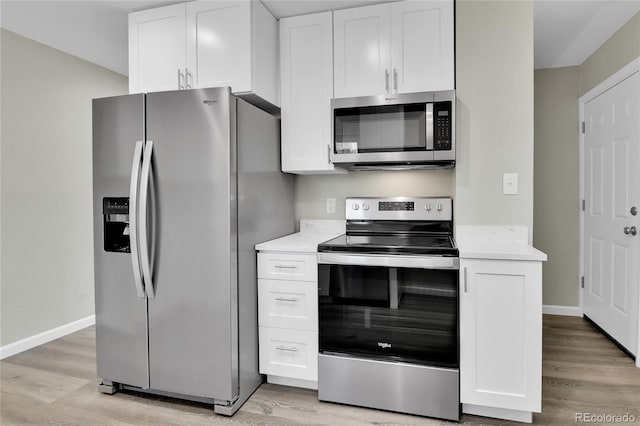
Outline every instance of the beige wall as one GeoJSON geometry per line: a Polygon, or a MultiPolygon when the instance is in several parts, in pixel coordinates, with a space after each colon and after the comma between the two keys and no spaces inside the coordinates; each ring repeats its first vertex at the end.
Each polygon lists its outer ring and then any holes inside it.
{"type": "Polygon", "coordinates": [[[579,306],[579,228],[578,217],[579,187],[578,98],[640,55],[640,12],[631,19],[607,41],[579,66],[555,69],[536,70],[535,75],[535,209],[534,244],[549,255],[549,260],[543,267],[544,290],[543,295],[544,303],[550,305],[579,306]]]}
{"type": "Polygon", "coordinates": [[[455,178],[456,220],[457,225],[523,225],[532,229],[533,223],[533,14],[531,1],[477,1],[463,0],[457,2],[456,18],[457,126],[457,161],[455,178]],[[502,195],[502,173],[519,173],[519,195],[502,195]]]}
{"type": "Polygon", "coordinates": [[[640,13],[638,13],[621,28],[594,53],[581,64],[579,71],[579,96],[583,95],[627,64],[640,56],[640,13]]]}
{"type": "Polygon", "coordinates": [[[329,219],[345,219],[345,198],[351,196],[453,196],[453,170],[415,171],[363,171],[340,175],[298,176],[296,180],[295,200],[296,204],[296,221],[302,218],[329,219]],[[336,212],[332,214],[326,213],[326,198],[336,198],[336,212]]]}
{"type": "Polygon", "coordinates": [[[579,233],[578,211],[579,199],[578,90],[579,67],[569,67],[539,70],[535,71],[535,144],[534,243],[536,247],[548,254],[548,261],[543,264],[543,303],[549,305],[575,306],[579,304],[579,287],[578,283],[579,257],[578,249],[579,233]]]}
{"type": "Polygon", "coordinates": [[[91,126],[91,98],[127,93],[127,78],[90,63],[9,32],[2,29],[0,33],[1,55],[1,203],[2,209],[1,222],[2,236],[0,252],[1,272],[1,312],[0,345],[4,345],[94,314],[92,217],[91,126]]]}

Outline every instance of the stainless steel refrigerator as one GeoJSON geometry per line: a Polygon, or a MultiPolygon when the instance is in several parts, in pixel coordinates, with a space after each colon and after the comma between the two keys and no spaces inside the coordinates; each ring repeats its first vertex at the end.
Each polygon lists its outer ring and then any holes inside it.
{"type": "Polygon", "coordinates": [[[93,100],[93,178],[97,368],[101,392],[110,393],[125,388],[214,404],[216,413],[232,415],[262,382],[258,364],[257,291],[255,243],[293,232],[293,177],[280,173],[279,120],[231,94],[229,88],[213,88],[131,95],[93,100]]]}

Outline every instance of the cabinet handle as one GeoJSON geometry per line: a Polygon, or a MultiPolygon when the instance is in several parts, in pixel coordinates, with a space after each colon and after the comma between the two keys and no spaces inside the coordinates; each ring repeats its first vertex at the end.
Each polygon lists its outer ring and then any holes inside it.
{"type": "Polygon", "coordinates": [[[188,68],[185,68],[185,77],[186,87],[187,89],[191,89],[193,80],[192,75],[188,68]],[[191,80],[191,84],[190,82],[191,80]]]}
{"type": "Polygon", "coordinates": [[[297,269],[297,266],[291,265],[275,265],[273,266],[277,269],[297,269]]]}
{"type": "Polygon", "coordinates": [[[331,151],[331,147],[330,144],[327,144],[327,160],[330,165],[331,163],[330,155],[331,151]]]}
{"type": "Polygon", "coordinates": [[[299,350],[295,347],[281,346],[277,346],[276,348],[277,350],[293,352],[297,352],[299,350]]]}
{"type": "Polygon", "coordinates": [[[387,69],[385,69],[385,89],[388,93],[389,91],[389,70],[387,69]]]}
{"type": "Polygon", "coordinates": [[[466,293],[468,292],[467,285],[467,270],[466,266],[463,270],[463,276],[464,292],[466,293]]]}
{"type": "Polygon", "coordinates": [[[280,297],[276,297],[275,300],[280,301],[293,302],[297,302],[298,300],[298,298],[294,298],[280,297]]]}
{"type": "Polygon", "coordinates": [[[393,70],[394,88],[394,89],[397,94],[398,90],[398,76],[397,69],[394,68],[393,70]]]}
{"type": "Polygon", "coordinates": [[[177,70],[178,76],[178,89],[180,90],[184,89],[183,81],[184,77],[184,76],[181,69],[179,69],[177,70]]]}

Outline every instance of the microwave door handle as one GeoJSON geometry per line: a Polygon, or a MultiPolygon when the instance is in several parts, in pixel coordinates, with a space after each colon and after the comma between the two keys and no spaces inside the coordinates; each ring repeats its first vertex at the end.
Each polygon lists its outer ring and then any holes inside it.
{"type": "Polygon", "coordinates": [[[385,69],[385,90],[388,94],[390,90],[389,77],[389,70],[387,69],[385,69]]]}
{"type": "Polygon", "coordinates": [[[434,117],[433,111],[434,103],[427,103],[426,106],[426,151],[434,151],[434,117]]]}

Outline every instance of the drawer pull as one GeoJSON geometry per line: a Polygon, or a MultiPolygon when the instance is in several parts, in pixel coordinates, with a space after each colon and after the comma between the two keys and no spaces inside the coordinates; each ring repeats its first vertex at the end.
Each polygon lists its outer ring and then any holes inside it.
{"type": "Polygon", "coordinates": [[[274,265],[275,268],[280,269],[297,269],[297,266],[293,265],[274,265]]]}
{"type": "Polygon", "coordinates": [[[297,302],[298,300],[298,298],[294,298],[280,297],[276,297],[275,300],[280,301],[293,302],[297,302]]]}
{"type": "Polygon", "coordinates": [[[297,352],[298,350],[299,349],[295,347],[281,346],[277,346],[276,348],[277,350],[293,352],[297,352]]]}

